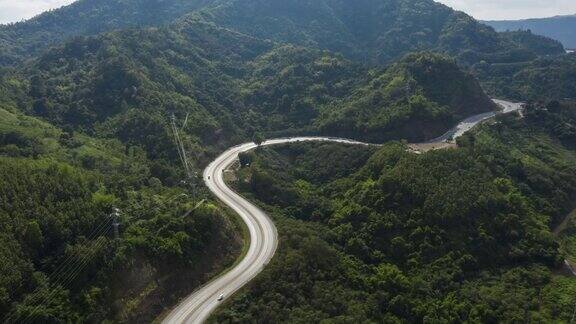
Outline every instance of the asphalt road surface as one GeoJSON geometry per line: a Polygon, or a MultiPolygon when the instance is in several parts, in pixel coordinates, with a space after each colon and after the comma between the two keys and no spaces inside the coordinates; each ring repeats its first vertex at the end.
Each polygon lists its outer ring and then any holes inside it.
{"type": "MultiPolygon", "coordinates": [[[[239,153],[250,151],[258,147],[253,143],[246,143],[229,149],[221,155],[205,169],[203,176],[205,182],[209,189],[225,204],[237,212],[248,228],[250,237],[250,244],[249,249],[243,260],[232,269],[213,280],[190,295],[168,314],[163,323],[171,324],[190,323],[203,323],[217,307],[262,271],[275,254],[278,242],[277,231],[274,224],[265,212],[236,193],[224,183],[224,171],[238,159],[239,153]],[[223,300],[218,300],[223,296],[223,300]]],[[[374,145],[351,140],[327,137],[298,137],[294,138],[274,139],[265,142],[261,145],[268,146],[289,143],[319,141],[359,145],[374,145]]],[[[441,142],[470,130],[474,126],[483,120],[492,117],[497,114],[492,112],[471,117],[443,136],[435,140],[441,142]]],[[[520,109],[521,105],[508,102],[494,100],[502,107],[504,113],[520,109]]]]}
{"type": "Polygon", "coordinates": [[[493,99],[494,102],[502,109],[501,111],[484,113],[472,116],[459,123],[458,125],[441,136],[437,138],[431,140],[425,143],[439,143],[446,142],[461,136],[473,128],[480,123],[495,116],[499,114],[505,114],[510,113],[516,111],[521,111],[523,104],[521,103],[515,103],[503,100],[493,99]]]}

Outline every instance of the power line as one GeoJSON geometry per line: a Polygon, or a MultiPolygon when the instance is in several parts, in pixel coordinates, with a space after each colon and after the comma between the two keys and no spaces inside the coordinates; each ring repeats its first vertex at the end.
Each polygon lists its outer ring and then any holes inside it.
{"type": "MultiPolygon", "coordinates": [[[[53,281],[60,280],[59,276],[60,276],[62,271],[64,271],[64,268],[68,266],[70,262],[75,259],[73,257],[69,256],[65,261],[61,263],[49,278],[50,281],[53,281]]],[[[107,219],[103,222],[97,227],[85,238],[89,241],[90,241],[94,239],[100,235],[101,231],[107,227],[109,219],[107,219]]]]}
{"type": "Polygon", "coordinates": [[[181,140],[180,139],[177,127],[176,126],[176,119],[175,115],[172,115],[171,120],[171,124],[172,130],[177,147],[178,154],[181,161],[185,169],[186,173],[188,172],[185,158],[185,154],[182,154],[181,140]]]}
{"type": "Polygon", "coordinates": [[[40,300],[40,301],[32,311],[26,317],[21,323],[27,323],[37,317],[37,312],[44,302],[49,301],[55,296],[58,290],[58,287],[67,288],[70,283],[77,278],[77,277],[100,248],[104,245],[106,241],[105,239],[101,239],[101,235],[95,240],[97,240],[89,250],[90,251],[82,256],[78,262],[71,271],[67,274],[62,283],[57,284],[57,283],[52,284],[50,289],[47,294],[47,296],[45,292],[40,300]]]}
{"type": "MultiPolygon", "coordinates": [[[[50,300],[58,287],[58,286],[65,287],[72,281],[85,266],[89,259],[94,255],[94,251],[102,246],[104,240],[99,239],[107,232],[109,224],[110,216],[108,216],[102,223],[92,230],[92,232],[86,237],[88,241],[93,241],[94,239],[98,239],[98,241],[90,247],[89,252],[79,259],[75,258],[73,255],[66,258],[49,277],[47,282],[48,282],[47,290],[41,293],[41,288],[39,287],[31,296],[39,295],[35,297],[39,303],[37,305],[30,314],[26,317],[24,321],[27,321],[29,317],[35,313],[42,304],[44,300],[50,300]]],[[[4,322],[8,323],[16,314],[14,308],[6,318],[4,322]]]]}
{"type": "Polygon", "coordinates": [[[189,118],[189,113],[187,113],[185,120],[183,123],[182,127],[181,128],[183,131],[186,126],[189,118]]]}

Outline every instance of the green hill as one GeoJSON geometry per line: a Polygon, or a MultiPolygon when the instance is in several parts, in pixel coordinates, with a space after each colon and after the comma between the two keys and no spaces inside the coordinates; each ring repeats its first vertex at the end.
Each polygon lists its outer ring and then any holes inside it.
{"type": "Polygon", "coordinates": [[[470,62],[468,58],[482,55],[499,61],[504,55],[508,60],[535,54],[525,48],[520,48],[485,25],[462,13],[430,0],[366,0],[356,1],[334,0],[321,0],[312,2],[303,0],[219,0],[195,0],[191,1],[175,0],[107,0],[99,1],[81,0],[69,6],[43,14],[28,21],[0,27],[0,65],[11,65],[39,54],[49,47],[76,36],[94,35],[100,33],[120,29],[162,26],[188,14],[199,15],[216,24],[259,38],[340,52],[353,59],[375,63],[388,63],[412,51],[435,50],[462,57],[463,62],[470,62]]]}
{"type": "Polygon", "coordinates": [[[484,62],[474,65],[473,72],[479,79],[483,80],[483,86],[486,91],[492,95],[520,100],[520,101],[550,99],[576,99],[576,80],[573,75],[576,75],[576,55],[564,55],[566,56],[551,58],[540,58],[529,62],[505,64],[488,64],[484,62]]]}
{"type": "Polygon", "coordinates": [[[500,35],[504,38],[509,40],[515,43],[522,48],[533,52],[537,54],[542,56],[549,55],[556,55],[564,52],[564,48],[562,44],[558,41],[540,35],[536,35],[529,31],[523,31],[512,31],[502,32],[500,35]]]}
{"type": "MultiPolygon", "coordinates": [[[[419,155],[408,152],[405,145],[395,142],[377,148],[324,143],[296,144],[262,148],[246,157],[251,163],[238,170],[233,186],[268,211],[278,225],[280,243],[277,255],[259,277],[218,312],[211,322],[313,322],[439,323],[524,321],[557,322],[570,321],[573,315],[573,294],[576,290],[576,279],[559,271],[565,257],[551,231],[575,206],[573,197],[576,193],[576,109],[575,105],[551,103],[528,105],[524,119],[511,115],[503,116],[458,140],[460,148],[429,152],[419,155]]],[[[574,221],[566,235],[568,252],[574,257],[574,221]]]]}
{"type": "Polygon", "coordinates": [[[11,65],[42,53],[46,48],[56,45],[76,36],[95,35],[104,32],[121,29],[159,26],[169,23],[193,10],[214,2],[214,0],[95,0],[80,0],[56,10],[49,11],[27,21],[0,26],[0,66],[11,65]]]}
{"type": "Polygon", "coordinates": [[[96,37],[75,39],[63,46],[54,48],[26,66],[21,75],[29,86],[27,99],[32,104],[22,110],[46,118],[59,126],[117,137],[125,142],[142,145],[152,157],[163,156],[162,147],[169,147],[170,139],[163,123],[171,114],[190,120],[187,131],[200,150],[248,138],[256,132],[280,134],[293,132],[346,134],[353,137],[376,140],[407,138],[425,140],[439,135],[467,116],[495,109],[473,78],[459,69],[454,61],[432,54],[415,54],[382,72],[373,71],[337,55],[312,49],[270,43],[206,23],[191,17],[171,26],[158,29],[115,32],[96,37]],[[407,84],[411,86],[410,102],[406,101],[404,89],[407,84]],[[333,127],[334,123],[340,124],[343,128],[333,127]]]}
{"type": "Polygon", "coordinates": [[[140,147],[123,143],[117,140],[91,137],[71,130],[66,131],[38,119],[24,115],[5,103],[0,108],[0,251],[0,311],[3,321],[65,322],[114,320],[120,322],[150,322],[165,308],[170,307],[181,298],[233,262],[241,247],[238,231],[225,213],[210,200],[195,207],[199,201],[183,195],[189,190],[178,185],[183,176],[170,159],[148,158],[140,147]],[[114,240],[110,215],[113,206],[121,209],[120,224],[121,240],[114,240]]]}
{"type": "Polygon", "coordinates": [[[399,61],[382,73],[378,73],[365,85],[355,90],[351,96],[326,107],[317,122],[323,133],[346,137],[358,134],[372,142],[380,142],[395,138],[402,138],[414,142],[422,141],[437,137],[466,117],[497,109],[491,100],[487,97],[474,77],[458,68],[455,62],[438,55],[424,54],[412,54],[399,61]]]}
{"type": "Polygon", "coordinates": [[[332,0],[307,1],[303,0],[229,0],[218,6],[204,8],[196,13],[209,21],[259,38],[292,43],[309,47],[315,47],[343,53],[349,57],[365,62],[380,63],[388,63],[403,56],[409,52],[427,50],[439,51],[460,57],[465,62],[469,62],[468,58],[480,56],[490,57],[494,60],[502,60],[502,56],[512,59],[521,56],[534,55],[528,50],[517,46],[506,38],[502,37],[491,28],[478,22],[464,13],[455,11],[444,5],[428,0],[366,0],[354,1],[332,0]]]}

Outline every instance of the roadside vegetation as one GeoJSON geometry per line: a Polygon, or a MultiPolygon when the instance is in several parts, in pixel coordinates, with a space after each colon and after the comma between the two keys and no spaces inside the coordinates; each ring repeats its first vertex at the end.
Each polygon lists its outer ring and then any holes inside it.
{"type": "Polygon", "coordinates": [[[293,144],[275,148],[263,148],[244,157],[245,165],[238,173],[237,189],[258,202],[272,214],[278,225],[281,238],[279,252],[264,273],[235,298],[229,308],[221,310],[214,318],[214,322],[319,322],[323,320],[355,322],[438,321],[442,322],[557,321],[570,321],[576,300],[571,293],[576,287],[576,278],[559,274],[566,256],[551,231],[573,207],[576,190],[576,118],[574,106],[553,102],[548,104],[533,104],[527,107],[526,117],[504,116],[459,139],[459,149],[438,150],[420,155],[410,154],[402,143],[390,143],[377,150],[333,144],[293,144]]]}
{"type": "Polygon", "coordinates": [[[141,148],[122,145],[119,141],[97,139],[75,132],[69,133],[34,118],[0,109],[0,236],[0,312],[8,322],[30,321],[37,322],[73,322],[82,321],[99,322],[105,320],[139,322],[152,320],[163,310],[233,262],[241,247],[238,230],[218,205],[211,201],[200,203],[198,198],[208,196],[205,191],[195,200],[184,187],[164,185],[174,180],[152,176],[152,163],[141,148]],[[114,206],[120,209],[120,240],[114,240],[111,214],[114,206]]]}
{"type": "Polygon", "coordinates": [[[233,264],[242,250],[242,230],[200,184],[193,189],[183,172],[169,122],[174,117],[197,178],[204,166],[225,149],[238,143],[292,135],[342,136],[385,144],[381,149],[324,145],[287,146],[243,155],[236,188],[262,204],[273,215],[282,235],[280,250],[266,271],[215,318],[222,321],[270,322],[363,321],[481,321],[566,320],[572,312],[573,279],[554,275],[565,259],[575,260],[573,222],[556,238],[549,232],[575,207],[574,104],[549,100],[575,99],[575,55],[566,55],[560,43],[528,32],[498,33],[467,15],[430,0],[98,0],[80,0],[69,6],[40,15],[30,21],[0,26],[0,312],[8,322],[24,319],[43,323],[110,322],[149,323],[183,296],[233,264]],[[522,120],[504,116],[459,140],[459,149],[416,155],[406,152],[405,141],[418,142],[438,137],[464,117],[496,109],[489,96],[533,101],[522,120]],[[119,239],[115,239],[111,216],[119,208],[119,239]]]}

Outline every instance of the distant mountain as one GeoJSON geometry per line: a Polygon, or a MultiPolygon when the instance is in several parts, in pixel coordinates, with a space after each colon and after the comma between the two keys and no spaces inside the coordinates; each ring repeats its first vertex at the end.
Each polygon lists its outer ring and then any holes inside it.
{"type": "Polygon", "coordinates": [[[170,113],[183,117],[189,114],[191,130],[204,147],[223,137],[250,136],[251,130],[267,132],[304,132],[313,133],[334,131],[354,137],[376,139],[405,138],[424,140],[440,135],[458,120],[475,113],[489,111],[495,108],[473,77],[461,71],[454,61],[432,54],[414,54],[385,70],[374,72],[342,57],[328,52],[289,45],[280,45],[254,38],[190,18],[166,28],[115,32],[96,37],[75,39],[60,47],[55,47],[28,66],[25,72],[33,105],[29,112],[43,117],[58,125],[90,132],[107,124],[117,131],[112,134],[123,141],[141,145],[154,157],[163,154],[159,142],[141,138],[142,130],[152,125],[161,128],[155,120],[170,113]],[[371,122],[365,116],[379,117],[379,123],[371,122]],[[358,129],[359,124],[366,124],[368,129],[358,129]],[[415,130],[409,131],[414,123],[419,124],[415,130]],[[408,84],[411,92],[404,91],[408,84]]]}
{"type": "Polygon", "coordinates": [[[536,58],[537,54],[523,46],[518,45],[467,15],[430,0],[354,0],[175,0],[79,0],[71,5],[41,15],[28,21],[10,25],[0,26],[0,66],[13,65],[40,54],[49,47],[76,36],[88,36],[120,29],[165,26],[187,15],[199,15],[206,21],[258,38],[343,53],[347,58],[374,64],[388,64],[410,52],[432,50],[455,56],[461,63],[472,64],[481,60],[495,63],[525,61],[536,58]]]}
{"type": "MultiPolygon", "coordinates": [[[[358,0],[354,1],[338,0],[227,0],[218,6],[207,6],[196,13],[208,21],[260,38],[318,48],[343,53],[348,57],[365,62],[380,64],[386,64],[400,58],[410,52],[426,50],[438,51],[457,57],[461,63],[474,63],[481,60],[492,62],[524,61],[535,57],[534,53],[501,36],[491,28],[477,21],[464,13],[456,11],[446,6],[430,0],[358,0]]],[[[561,49],[556,53],[564,53],[561,49]]]]}
{"type": "Polygon", "coordinates": [[[75,36],[95,35],[104,32],[120,29],[156,26],[170,23],[194,10],[217,1],[216,0],[80,0],[67,6],[44,13],[27,21],[6,25],[0,25],[0,66],[13,64],[42,52],[45,48],[75,36]]]}
{"type": "Polygon", "coordinates": [[[549,37],[557,40],[563,43],[566,48],[576,49],[576,15],[569,15],[565,16],[559,16],[548,18],[536,19],[516,20],[494,21],[486,21],[483,23],[490,25],[498,31],[530,30],[534,33],[549,37]]]}

